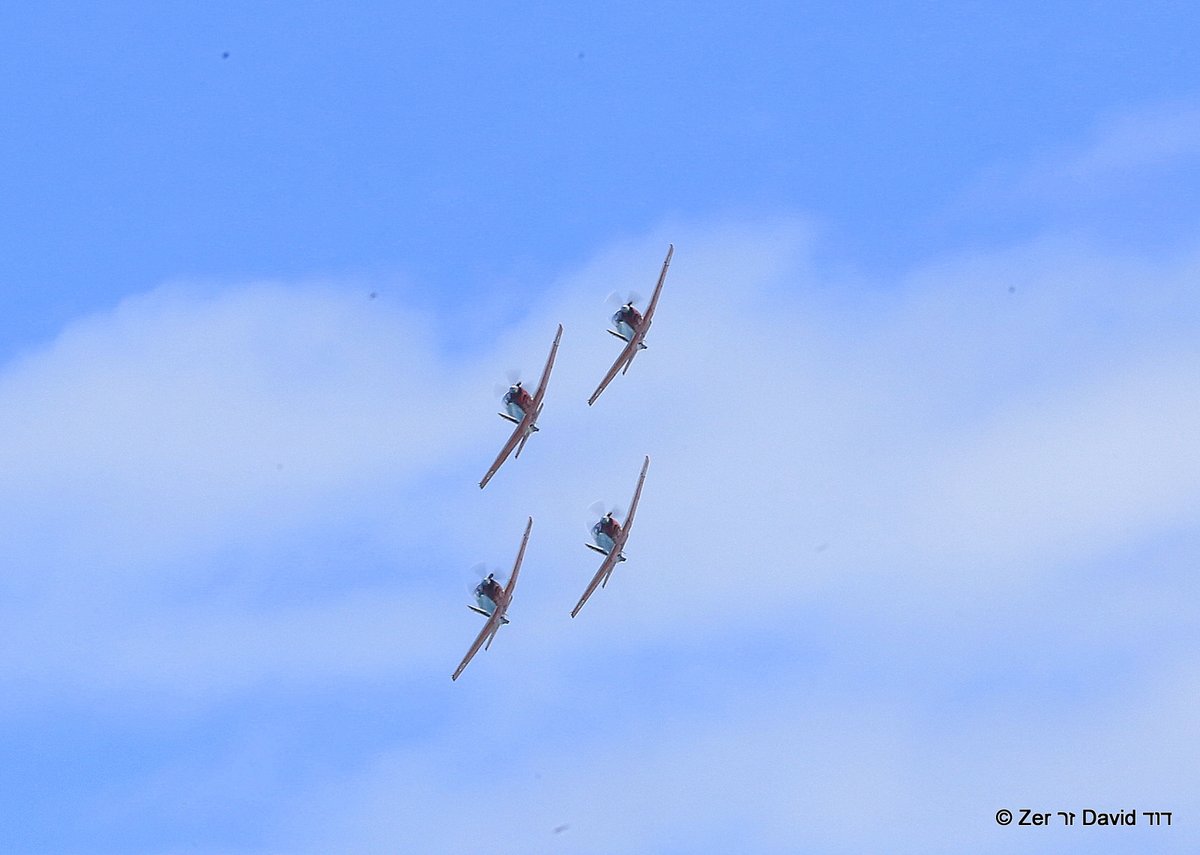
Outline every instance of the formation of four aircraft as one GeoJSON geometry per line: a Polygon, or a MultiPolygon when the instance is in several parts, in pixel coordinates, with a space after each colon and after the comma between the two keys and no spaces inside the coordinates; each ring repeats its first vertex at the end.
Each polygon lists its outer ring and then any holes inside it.
{"type": "MultiPolygon", "coordinates": [[[[538,430],[536,422],[541,413],[545,393],[563,330],[560,323],[538,386],[532,396],[518,381],[509,388],[503,399],[506,412],[499,415],[517,426],[478,485],[483,489],[511,454],[518,457],[532,433],[538,430]]],[[[511,602],[533,522],[530,516],[509,579],[503,587],[490,573],[475,589],[476,606],[468,607],[488,619],[452,676],[456,681],[480,648],[487,650],[501,625],[508,623],[506,612],[511,602]]],[[[645,349],[644,339],[649,329],[673,254],[673,243],[669,248],[653,293],[644,314],[635,309],[632,298],[611,317],[615,329],[607,332],[625,341],[625,346],[588,401],[589,406],[593,404],[618,373],[625,373],[640,350],[645,349]]],[[[622,553],[634,518],[649,464],[648,455],[644,461],[629,510],[623,522],[618,522],[609,511],[592,528],[593,544],[585,545],[604,556],[604,560],[571,613],[573,619],[598,587],[605,587],[617,563],[626,560],[622,553]]]]}

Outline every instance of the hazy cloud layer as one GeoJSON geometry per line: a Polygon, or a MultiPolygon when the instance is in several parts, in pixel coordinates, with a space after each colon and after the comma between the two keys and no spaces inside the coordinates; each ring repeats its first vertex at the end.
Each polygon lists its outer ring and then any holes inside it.
{"type": "MultiPolygon", "coordinates": [[[[178,752],[180,768],[131,773],[86,802],[113,839],[145,812],[176,818],[197,801],[218,824],[245,823],[260,842],[225,851],[471,851],[486,837],[502,852],[1010,851],[1021,830],[995,827],[997,808],[1175,810],[1185,816],[1200,807],[1188,780],[1200,759],[1190,717],[1196,686],[1200,391],[1200,254],[1152,262],[1065,240],[941,260],[890,284],[846,280],[814,266],[806,224],[791,221],[668,231],[611,248],[553,285],[552,295],[469,357],[440,351],[433,319],[337,284],[158,289],[77,324],[0,374],[1,517],[8,550],[0,679],[13,688],[0,710],[14,720],[66,707],[205,729],[237,709],[230,740],[178,752]],[[526,513],[536,522],[510,625],[454,686],[447,677],[479,626],[465,607],[470,565],[481,559],[508,571],[526,513]],[[533,383],[559,321],[566,329],[540,432],[482,493],[475,485],[507,434],[491,388],[514,365],[533,383]],[[603,329],[610,290],[650,291],[668,239],[678,247],[648,349],[591,409],[584,401],[618,349],[603,329]],[[643,453],[653,458],[628,560],[573,622],[567,614],[597,564],[583,546],[593,499],[627,506],[643,453]],[[230,806],[217,798],[231,779],[246,787],[230,806]],[[261,773],[240,773],[251,745],[261,773]],[[322,744],[354,744],[335,760],[322,744]]],[[[1049,830],[1038,841],[1064,852],[1179,851],[1199,839],[1187,829],[1049,830]]]]}

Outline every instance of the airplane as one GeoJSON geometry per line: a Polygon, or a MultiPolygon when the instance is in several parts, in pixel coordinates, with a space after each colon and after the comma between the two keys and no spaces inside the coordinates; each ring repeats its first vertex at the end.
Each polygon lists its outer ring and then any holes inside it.
{"type": "Polygon", "coordinates": [[[673,254],[673,244],[670,244],[660,275],[644,315],[634,308],[632,300],[624,305],[611,317],[616,330],[609,329],[607,332],[625,341],[626,345],[593,394],[588,400],[589,407],[595,402],[619,371],[623,374],[627,371],[638,352],[646,347],[644,339],[649,329],[673,254]]]}
{"type": "Polygon", "coordinates": [[[546,389],[564,327],[559,323],[556,335],[537,390],[532,396],[522,386],[518,380],[503,397],[507,413],[498,413],[501,417],[518,425],[479,484],[480,489],[484,488],[515,448],[517,459],[530,435],[537,430],[536,421],[540,414],[546,389]]]}
{"type": "Polygon", "coordinates": [[[486,616],[487,621],[465,656],[452,675],[452,681],[456,681],[480,648],[488,649],[500,626],[508,623],[505,613],[510,605],[533,522],[531,516],[528,521],[514,566],[507,584],[502,589],[490,574],[476,589],[476,597],[479,607],[468,606],[471,610],[486,616]]]}
{"type": "Polygon", "coordinates": [[[610,576],[617,563],[626,560],[622,552],[632,525],[650,460],[648,456],[646,456],[628,514],[623,523],[618,523],[609,512],[592,529],[596,545],[584,544],[589,548],[606,556],[605,560],[587,587],[579,601],[571,613],[571,618],[575,617],[598,586],[605,587],[610,576]]]}

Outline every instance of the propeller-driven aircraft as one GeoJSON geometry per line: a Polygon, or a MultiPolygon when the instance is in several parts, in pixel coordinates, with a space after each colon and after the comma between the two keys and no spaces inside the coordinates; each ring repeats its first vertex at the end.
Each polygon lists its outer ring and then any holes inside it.
{"type": "Polygon", "coordinates": [[[616,330],[606,330],[611,334],[623,340],[626,344],[618,357],[588,401],[589,406],[595,402],[618,372],[625,374],[639,350],[646,348],[644,340],[649,329],[673,254],[673,243],[669,247],[659,278],[644,315],[634,307],[632,299],[619,309],[611,318],[616,330]]]}
{"type": "Polygon", "coordinates": [[[471,610],[487,616],[487,621],[465,656],[452,675],[452,681],[457,679],[481,647],[488,649],[492,640],[501,625],[508,623],[505,613],[510,605],[532,526],[532,517],[530,517],[508,582],[502,589],[491,573],[474,589],[478,606],[468,606],[471,610]]]}
{"type": "Polygon", "coordinates": [[[507,413],[498,413],[503,418],[516,424],[516,428],[479,484],[480,489],[484,488],[515,448],[517,459],[526,442],[533,432],[538,430],[536,423],[542,409],[544,396],[563,330],[560,323],[539,384],[532,396],[523,388],[520,381],[513,384],[505,394],[503,399],[507,413]]]}
{"type": "Polygon", "coordinates": [[[644,462],[628,513],[623,523],[618,523],[610,512],[603,517],[593,527],[592,531],[595,544],[585,544],[591,549],[606,556],[597,572],[588,585],[579,601],[571,613],[572,618],[576,616],[597,587],[605,587],[609,577],[618,562],[626,560],[622,552],[634,519],[650,460],[646,455],[644,462]]]}

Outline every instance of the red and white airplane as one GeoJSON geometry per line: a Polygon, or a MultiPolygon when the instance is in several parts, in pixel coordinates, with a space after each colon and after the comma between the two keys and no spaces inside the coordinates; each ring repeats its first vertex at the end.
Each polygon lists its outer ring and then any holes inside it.
{"type": "Polygon", "coordinates": [[[616,330],[606,330],[627,343],[612,366],[588,401],[589,406],[595,402],[619,371],[623,374],[627,371],[637,353],[646,347],[644,339],[649,329],[673,254],[673,244],[670,244],[660,275],[644,315],[634,308],[632,300],[620,308],[611,318],[616,330]]]}
{"type": "Polygon", "coordinates": [[[520,380],[511,386],[503,398],[507,413],[498,413],[501,417],[518,425],[479,484],[480,489],[484,488],[515,448],[517,459],[531,434],[538,430],[536,423],[542,409],[544,396],[563,330],[560,323],[539,384],[533,396],[523,389],[520,380]]]}
{"type": "Polygon", "coordinates": [[[617,563],[625,560],[622,551],[628,537],[634,518],[650,460],[646,455],[629,511],[623,523],[618,523],[609,512],[593,527],[592,532],[596,544],[585,544],[591,549],[605,555],[605,560],[586,588],[581,598],[571,613],[572,618],[576,616],[597,587],[605,587],[609,577],[617,563]]]}
{"type": "Polygon", "coordinates": [[[513,595],[532,525],[532,516],[527,524],[515,563],[507,584],[502,588],[493,578],[491,574],[476,587],[475,594],[478,606],[468,606],[471,610],[487,616],[487,621],[465,656],[452,675],[452,681],[457,679],[481,647],[488,649],[492,640],[501,625],[509,623],[505,615],[513,595]]]}

